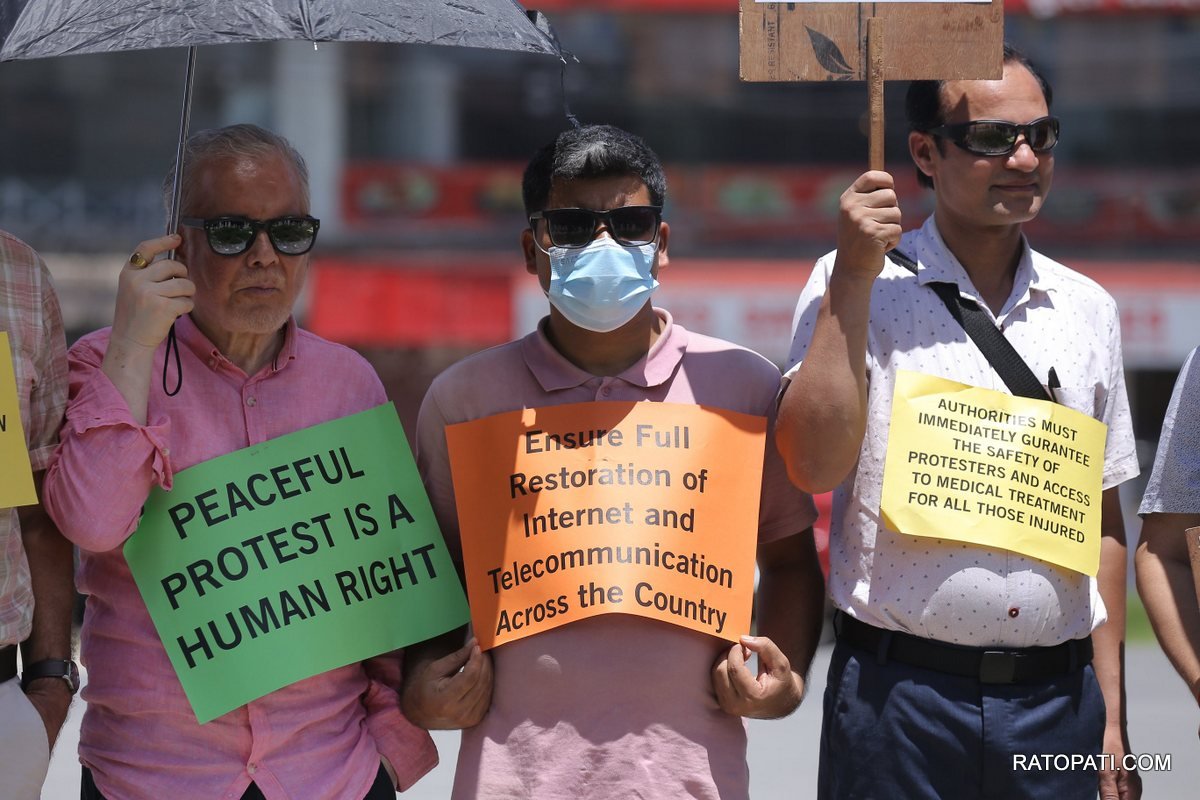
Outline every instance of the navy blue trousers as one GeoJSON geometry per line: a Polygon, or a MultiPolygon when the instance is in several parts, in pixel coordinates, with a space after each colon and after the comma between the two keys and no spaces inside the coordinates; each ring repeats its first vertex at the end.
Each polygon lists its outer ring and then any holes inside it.
{"type": "Polygon", "coordinates": [[[1097,755],[1101,752],[1105,719],[1105,705],[1091,664],[1068,675],[1033,684],[995,685],[897,663],[879,663],[875,655],[838,642],[830,664],[821,735],[818,799],[823,800],[966,800],[1096,800],[1098,773],[1094,767],[1020,769],[1022,765],[1046,763],[1047,759],[1029,759],[1028,755],[1097,755]]]}

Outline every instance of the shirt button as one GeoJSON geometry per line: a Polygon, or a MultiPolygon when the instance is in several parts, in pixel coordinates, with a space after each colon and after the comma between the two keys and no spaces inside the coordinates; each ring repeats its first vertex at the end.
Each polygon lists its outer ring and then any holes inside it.
{"type": "Polygon", "coordinates": [[[605,396],[606,397],[610,395],[611,393],[611,388],[609,387],[605,387],[601,389],[601,395],[605,396]]]}
{"type": "Polygon", "coordinates": [[[256,399],[254,396],[246,397],[246,405],[250,407],[256,406],[256,399]]]}
{"type": "Polygon", "coordinates": [[[1008,614],[1010,618],[1014,618],[1019,617],[1020,609],[1016,607],[1008,609],[1008,614]]]}
{"type": "Polygon", "coordinates": [[[251,761],[247,766],[247,771],[250,775],[254,775],[257,770],[257,764],[251,761]]]}
{"type": "Polygon", "coordinates": [[[162,451],[163,455],[168,456],[170,455],[170,450],[168,447],[164,447],[162,451]]]}

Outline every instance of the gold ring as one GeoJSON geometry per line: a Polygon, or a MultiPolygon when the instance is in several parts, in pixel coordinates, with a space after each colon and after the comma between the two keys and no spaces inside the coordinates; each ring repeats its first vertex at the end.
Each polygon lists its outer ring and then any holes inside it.
{"type": "Polygon", "coordinates": [[[135,252],[129,257],[129,262],[134,268],[141,269],[147,266],[150,262],[139,252],[135,252]]]}

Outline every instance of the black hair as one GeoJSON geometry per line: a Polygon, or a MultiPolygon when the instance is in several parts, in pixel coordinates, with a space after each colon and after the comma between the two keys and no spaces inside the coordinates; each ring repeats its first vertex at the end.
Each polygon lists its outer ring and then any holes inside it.
{"type": "MultiPolygon", "coordinates": [[[[917,80],[910,83],[906,95],[905,110],[910,131],[926,132],[943,124],[945,111],[942,101],[942,92],[946,80],[917,80]]],[[[1052,104],[1053,94],[1051,86],[1042,72],[1021,52],[1006,41],[1003,47],[1003,64],[1017,64],[1027,69],[1037,81],[1042,90],[1048,111],[1052,104]]],[[[920,185],[927,188],[933,188],[932,179],[918,168],[917,177],[920,185]]],[[[935,143],[941,153],[942,143],[940,139],[935,143]]]]}
{"type": "Polygon", "coordinates": [[[589,125],[563,131],[553,141],[540,148],[531,159],[524,172],[522,190],[526,215],[545,210],[553,182],[626,175],[635,176],[646,185],[653,205],[664,205],[666,193],[666,178],[660,159],[639,136],[610,125],[589,125]]]}

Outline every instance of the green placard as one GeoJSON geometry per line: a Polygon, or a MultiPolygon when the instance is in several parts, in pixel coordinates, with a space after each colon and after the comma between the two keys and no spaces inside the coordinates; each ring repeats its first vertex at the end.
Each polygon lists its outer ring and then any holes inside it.
{"type": "Polygon", "coordinates": [[[172,492],[153,488],[137,529],[125,544],[124,554],[166,650],[199,722],[203,723],[277,689],[316,674],[418,642],[465,624],[469,616],[465,597],[436,522],[394,407],[390,404],[312,427],[196,465],[175,475],[172,492]]]}

